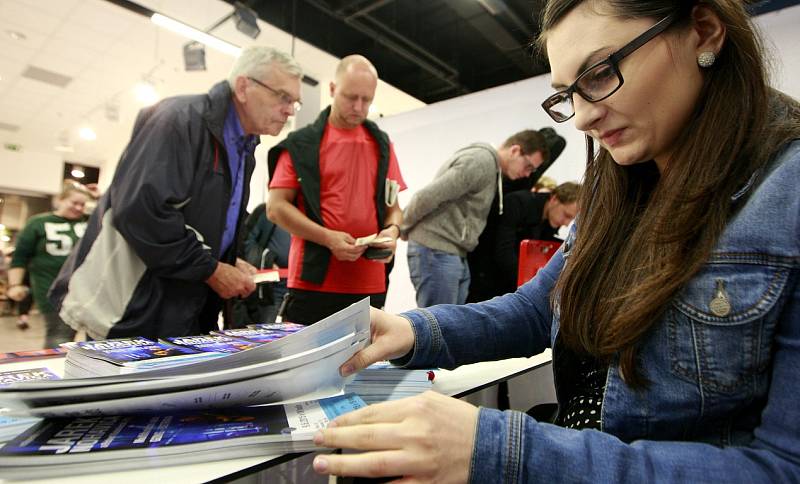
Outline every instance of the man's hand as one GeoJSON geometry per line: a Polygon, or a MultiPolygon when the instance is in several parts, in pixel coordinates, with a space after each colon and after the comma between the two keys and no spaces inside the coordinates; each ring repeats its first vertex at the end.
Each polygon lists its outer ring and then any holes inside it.
{"type": "Polygon", "coordinates": [[[30,291],[27,285],[14,285],[8,288],[6,293],[9,299],[19,302],[25,299],[30,291]]]}
{"type": "Polygon", "coordinates": [[[237,297],[248,297],[256,288],[252,275],[229,264],[218,262],[215,271],[206,282],[221,298],[226,299],[237,297]]]}
{"type": "Polygon", "coordinates": [[[390,262],[394,256],[397,245],[397,239],[399,235],[399,229],[394,225],[392,225],[383,230],[378,233],[377,238],[387,237],[392,239],[391,241],[377,244],[372,244],[369,246],[384,249],[390,249],[393,254],[383,259],[376,259],[375,262],[380,262],[386,264],[390,262]]]}
{"type": "Polygon", "coordinates": [[[361,256],[368,246],[358,246],[354,245],[356,239],[346,232],[327,230],[326,244],[325,245],[333,254],[338,260],[345,261],[355,261],[361,256]]]}
{"type": "Polygon", "coordinates": [[[239,270],[251,276],[255,275],[258,270],[257,268],[241,258],[237,258],[235,263],[235,267],[239,270]]]}

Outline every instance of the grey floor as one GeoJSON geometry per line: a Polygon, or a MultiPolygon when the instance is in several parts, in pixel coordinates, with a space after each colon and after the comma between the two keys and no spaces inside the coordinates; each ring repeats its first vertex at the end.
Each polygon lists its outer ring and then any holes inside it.
{"type": "Polygon", "coordinates": [[[29,328],[26,330],[19,330],[16,326],[17,316],[4,316],[0,317],[0,352],[6,352],[39,349],[43,348],[44,336],[44,323],[42,317],[38,314],[29,314],[29,328]]]}

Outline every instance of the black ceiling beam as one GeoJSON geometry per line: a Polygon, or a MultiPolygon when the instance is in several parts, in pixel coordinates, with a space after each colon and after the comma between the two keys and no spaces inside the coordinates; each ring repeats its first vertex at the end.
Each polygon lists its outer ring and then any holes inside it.
{"type": "Polygon", "coordinates": [[[458,71],[440,59],[429,53],[426,49],[391,29],[373,17],[366,14],[356,18],[348,19],[348,15],[331,9],[323,0],[306,0],[306,2],[330,16],[337,19],[364,34],[369,38],[389,49],[398,55],[415,64],[460,94],[471,92],[458,81],[458,71]],[[364,22],[373,23],[372,27],[364,22]],[[387,38],[391,35],[394,39],[387,38]]]}
{"type": "Polygon", "coordinates": [[[356,18],[367,14],[372,11],[382,7],[394,1],[395,0],[377,0],[372,3],[357,10],[348,14],[345,18],[346,22],[356,18]]]}
{"type": "Polygon", "coordinates": [[[465,2],[461,0],[444,0],[448,5],[492,45],[497,49],[499,55],[503,55],[512,62],[523,73],[527,76],[532,76],[537,74],[534,68],[534,58],[525,55],[525,44],[521,44],[491,13],[486,11],[478,2],[465,2]]]}
{"type": "Polygon", "coordinates": [[[519,31],[523,33],[528,39],[532,39],[536,33],[531,27],[530,23],[524,20],[509,6],[505,0],[480,0],[479,3],[486,6],[488,9],[493,10],[509,19],[519,31]]]}

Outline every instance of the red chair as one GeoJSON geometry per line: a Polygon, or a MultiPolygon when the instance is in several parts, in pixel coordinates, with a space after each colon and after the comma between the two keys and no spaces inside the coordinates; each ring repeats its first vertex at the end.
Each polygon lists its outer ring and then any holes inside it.
{"type": "Polygon", "coordinates": [[[517,285],[520,286],[535,276],[539,269],[545,266],[549,260],[561,245],[562,242],[524,239],[520,243],[520,247],[518,265],[518,274],[517,285]]]}

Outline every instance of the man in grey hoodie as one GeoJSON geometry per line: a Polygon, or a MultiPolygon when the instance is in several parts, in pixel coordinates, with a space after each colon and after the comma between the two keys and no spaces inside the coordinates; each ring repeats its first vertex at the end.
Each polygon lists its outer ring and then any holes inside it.
{"type": "MultiPolygon", "coordinates": [[[[498,150],[486,143],[476,143],[459,150],[439,168],[433,181],[415,193],[404,212],[401,233],[409,241],[407,255],[410,275],[416,290],[416,300],[419,307],[426,307],[438,304],[464,304],[471,280],[466,255],[474,249],[486,222],[495,193],[499,193],[502,200],[502,175],[513,180],[529,176],[535,169],[547,160],[549,150],[542,134],[534,130],[526,130],[512,135],[498,150]]],[[[502,201],[499,209],[502,214],[502,201]]]]}

